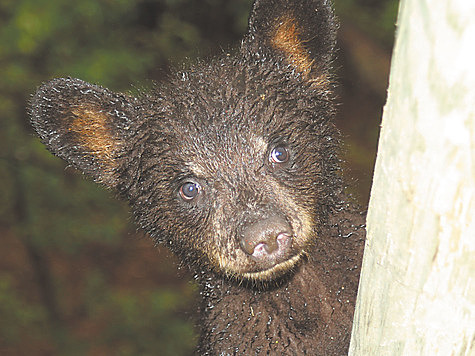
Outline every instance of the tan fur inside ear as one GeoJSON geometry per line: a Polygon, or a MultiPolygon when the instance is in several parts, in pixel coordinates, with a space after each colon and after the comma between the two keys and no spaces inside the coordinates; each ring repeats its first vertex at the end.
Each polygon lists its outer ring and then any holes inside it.
{"type": "Polygon", "coordinates": [[[116,166],[115,159],[121,145],[121,141],[115,137],[108,127],[110,120],[108,115],[93,107],[87,106],[79,106],[71,109],[72,117],[72,121],[69,130],[75,133],[79,140],[79,144],[83,147],[85,151],[101,161],[104,166],[103,168],[110,171],[116,166]]]}
{"type": "Polygon", "coordinates": [[[307,79],[313,85],[320,86],[324,86],[328,85],[329,81],[325,72],[319,73],[318,69],[316,70],[314,61],[311,57],[310,54],[305,46],[305,41],[301,37],[301,32],[297,20],[291,16],[287,16],[279,19],[274,35],[271,39],[271,43],[274,47],[282,52],[286,57],[288,62],[296,68],[296,70],[303,74],[305,79],[307,79]]]}
{"type": "Polygon", "coordinates": [[[291,64],[295,66],[298,71],[307,74],[310,72],[313,64],[313,60],[311,60],[308,51],[305,47],[300,37],[301,35],[296,18],[286,17],[279,21],[274,35],[272,39],[272,45],[277,49],[283,52],[291,64]]]}

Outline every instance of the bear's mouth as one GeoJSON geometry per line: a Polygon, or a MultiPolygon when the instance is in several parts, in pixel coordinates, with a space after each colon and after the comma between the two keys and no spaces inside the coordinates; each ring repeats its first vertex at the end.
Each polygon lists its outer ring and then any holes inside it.
{"type": "Polygon", "coordinates": [[[286,273],[296,266],[301,259],[304,254],[303,251],[298,254],[282,262],[276,264],[269,268],[259,271],[242,273],[241,276],[242,278],[252,280],[266,280],[273,279],[282,275],[286,273]]]}

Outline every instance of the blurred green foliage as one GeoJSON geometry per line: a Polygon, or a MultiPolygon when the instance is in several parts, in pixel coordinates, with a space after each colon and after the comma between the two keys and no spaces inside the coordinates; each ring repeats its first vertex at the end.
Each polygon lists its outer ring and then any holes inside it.
{"type": "Polygon", "coordinates": [[[388,50],[391,50],[394,39],[395,28],[399,2],[398,0],[335,0],[335,6],[339,16],[345,19],[349,19],[360,29],[366,32],[372,39],[376,40],[388,50]]]}
{"type": "MultiPolygon", "coordinates": [[[[251,0],[85,0],[77,1],[55,0],[0,0],[0,247],[0,355],[36,354],[84,355],[189,355],[195,342],[192,322],[187,314],[192,312],[191,301],[196,292],[191,285],[180,282],[173,284],[152,280],[139,287],[130,282],[125,269],[151,269],[143,275],[160,276],[164,265],[147,266],[155,257],[141,257],[127,247],[135,243],[129,236],[134,232],[126,206],[113,200],[113,194],[96,185],[48,153],[32,132],[26,110],[29,97],[41,83],[55,77],[72,76],[122,92],[150,86],[150,80],[161,80],[171,67],[192,61],[198,56],[207,57],[238,43],[246,27],[251,0]],[[135,256],[135,260],[125,262],[125,255],[135,256]]],[[[340,16],[350,16],[384,42],[391,38],[397,3],[393,0],[336,0],[340,16]]]]}
{"type": "Polygon", "coordinates": [[[13,287],[10,278],[4,275],[0,275],[0,334],[4,342],[8,342],[12,344],[18,343],[25,340],[25,331],[27,336],[33,335],[33,338],[40,339],[44,337],[44,329],[41,328],[46,318],[44,310],[37,305],[31,305],[25,301],[13,287]]]}
{"type": "Polygon", "coordinates": [[[185,307],[193,294],[192,288],[186,288],[178,293],[176,289],[159,289],[138,293],[131,291],[112,291],[103,279],[100,273],[92,273],[85,289],[84,301],[89,308],[87,312],[88,320],[100,324],[105,321],[110,325],[104,330],[101,338],[96,339],[88,346],[90,350],[108,348],[112,344],[116,355],[184,355],[189,354],[194,345],[194,332],[190,323],[175,316],[173,311],[185,307]],[[97,295],[102,297],[98,300],[97,295]]]}

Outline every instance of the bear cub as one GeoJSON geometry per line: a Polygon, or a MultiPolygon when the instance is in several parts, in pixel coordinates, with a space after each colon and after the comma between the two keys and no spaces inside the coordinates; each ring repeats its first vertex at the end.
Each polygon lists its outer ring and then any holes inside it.
{"type": "Polygon", "coordinates": [[[225,54],[209,63],[199,63],[157,85],[151,93],[133,97],[76,79],[56,79],[42,85],[32,99],[30,109],[32,125],[50,151],[103,185],[112,189],[129,202],[137,222],[152,238],[167,245],[193,273],[199,285],[202,298],[199,323],[201,331],[197,354],[204,355],[344,355],[348,350],[365,233],[364,218],[345,196],[338,156],[340,138],[334,123],[333,84],[330,72],[335,43],[336,24],[329,0],[256,0],[253,5],[246,34],[236,55],[225,54]]]}

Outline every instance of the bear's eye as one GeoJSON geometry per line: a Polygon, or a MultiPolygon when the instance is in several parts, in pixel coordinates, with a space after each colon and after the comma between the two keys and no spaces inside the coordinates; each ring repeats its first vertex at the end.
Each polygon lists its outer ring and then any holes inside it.
{"type": "Polygon", "coordinates": [[[269,158],[270,163],[279,164],[286,163],[289,159],[290,154],[289,153],[288,149],[284,146],[276,146],[271,152],[269,158]]]}
{"type": "Polygon", "coordinates": [[[192,182],[185,182],[180,188],[179,193],[181,198],[186,201],[190,201],[196,198],[196,197],[200,192],[201,191],[201,187],[198,183],[192,182]]]}

